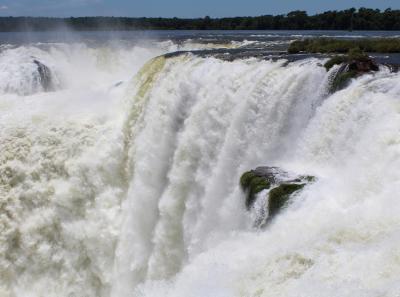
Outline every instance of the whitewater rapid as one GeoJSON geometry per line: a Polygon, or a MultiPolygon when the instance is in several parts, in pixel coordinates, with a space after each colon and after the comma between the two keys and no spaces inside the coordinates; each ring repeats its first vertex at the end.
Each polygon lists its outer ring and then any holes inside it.
{"type": "MultiPolygon", "coordinates": [[[[400,101],[400,76],[383,67],[379,72],[358,77],[346,88],[333,94],[328,92],[332,76],[321,66],[322,60],[313,58],[288,63],[285,59],[270,61],[250,58],[228,61],[186,53],[167,58],[162,54],[177,50],[176,45],[161,43],[149,46],[92,48],[82,44],[11,47],[2,51],[0,58],[1,85],[0,120],[0,296],[14,297],[65,296],[227,297],[238,296],[397,296],[400,291],[400,225],[398,195],[400,188],[400,101]],[[304,188],[290,205],[264,230],[253,228],[255,212],[246,210],[244,194],[239,185],[240,176],[246,171],[262,165],[276,166],[301,174],[315,175],[318,180],[304,188]],[[37,85],[35,64],[31,62],[32,56],[50,68],[57,88],[49,92],[37,85]]],[[[188,50],[199,46],[186,44],[188,50]]]]}

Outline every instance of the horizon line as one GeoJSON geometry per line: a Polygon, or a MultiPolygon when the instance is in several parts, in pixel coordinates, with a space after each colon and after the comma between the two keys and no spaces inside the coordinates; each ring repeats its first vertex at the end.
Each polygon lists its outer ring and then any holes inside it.
{"type": "Polygon", "coordinates": [[[357,8],[356,7],[352,7],[345,9],[331,10],[327,10],[315,13],[309,14],[306,10],[302,10],[298,9],[289,11],[285,13],[271,14],[249,15],[222,16],[215,17],[207,16],[209,15],[194,17],[172,16],[133,16],[111,15],[97,15],[75,16],[43,16],[21,15],[6,15],[0,16],[0,18],[43,18],[60,19],[83,18],[124,18],[139,19],[143,18],[154,19],[184,19],[188,20],[195,19],[203,19],[207,18],[213,19],[236,18],[253,18],[267,16],[286,16],[291,13],[296,12],[305,12],[307,16],[315,16],[323,14],[329,12],[341,12],[350,10],[354,9],[356,13],[361,9],[365,9],[378,11],[383,12],[390,10],[391,11],[400,11],[400,8],[396,9],[393,9],[390,7],[383,9],[377,8],[373,8],[361,6],[357,8]]]}

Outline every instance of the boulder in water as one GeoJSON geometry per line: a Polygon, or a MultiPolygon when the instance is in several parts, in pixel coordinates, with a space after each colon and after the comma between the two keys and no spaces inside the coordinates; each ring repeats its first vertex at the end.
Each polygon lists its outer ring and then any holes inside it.
{"type": "Polygon", "coordinates": [[[271,218],[276,215],[279,211],[289,200],[292,194],[302,189],[306,184],[304,183],[283,183],[278,186],[270,191],[269,194],[268,212],[269,218],[271,218]]]}
{"type": "Polygon", "coordinates": [[[359,74],[367,73],[373,71],[379,71],[379,67],[375,61],[369,57],[364,57],[364,59],[355,59],[351,60],[348,64],[349,71],[355,71],[359,74]]]}
{"type": "Polygon", "coordinates": [[[315,180],[315,176],[303,175],[293,175],[277,167],[259,167],[244,173],[241,177],[240,184],[246,195],[246,199],[245,204],[248,210],[250,210],[258,198],[257,194],[264,190],[269,190],[266,197],[261,197],[261,199],[265,199],[264,211],[261,212],[262,216],[257,218],[258,224],[256,225],[263,226],[268,221],[269,221],[288,203],[295,193],[303,189],[305,185],[315,180]]]}
{"type": "Polygon", "coordinates": [[[54,90],[54,85],[51,70],[46,65],[35,59],[34,58],[33,63],[37,65],[37,70],[39,74],[39,82],[42,87],[44,91],[50,91],[54,90]]]}
{"type": "Polygon", "coordinates": [[[379,71],[379,67],[377,63],[371,58],[356,48],[349,51],[350,52],[346,55],[332,57],[324,66],[328,70],[335,65],[341,65],[339,69],[336,73],[333,79],[331,84],[330,91],[333,92],[344,88],[348,84],[349,80],[370,72],[379,71]]]}
{"type": "Polygon", "coordinates": [[[245,172],[242,176],[240,180],[240,182],[242,189],[246,191],[247,194],[246,199],[246,207],[249,209],[253,203],[256,197],[256,194],[266,189],[269,189],[271,184],[271,180],[256,170],[250,170],[252,171],[245,172]]]}
{"type": "Polygon", "coordinates": [[[0,93],[17,94],[21,96],[25,96],[34,94],[40,92],[52,91],[58,88],[58,80],[54,72],[46,65],[35,57],[31,56],[23,56],[12,63],[8,60],[0,60],[0,93]]]}

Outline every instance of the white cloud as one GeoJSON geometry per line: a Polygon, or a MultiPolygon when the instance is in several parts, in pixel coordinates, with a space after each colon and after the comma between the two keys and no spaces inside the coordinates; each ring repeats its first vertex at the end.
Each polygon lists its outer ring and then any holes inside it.
{"type": "Polygon", "coordinates": [[[0,5],[0,10],[7,10],[9,7],[5,5],[0,5]]]}

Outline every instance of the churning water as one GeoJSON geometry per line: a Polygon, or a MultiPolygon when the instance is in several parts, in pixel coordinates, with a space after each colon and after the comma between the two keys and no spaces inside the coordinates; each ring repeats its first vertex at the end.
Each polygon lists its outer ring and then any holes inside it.
{"type": "Polygon", "coordinates": [[[263,60],[251,57],[229,60],[187,52],[177,55],[163,55],[178,50],[221,48],[237,48],[253,44],[280,45],[287,43],[293,35],[257,39],[255,32],[235,38],[214,34],[187,38],[129,43],[48,42],[2,45],[0,58],[0,297],[11,297],[162,297],[244,297],[279,296],[352,297],[357,296],[395,297],[400,295],[400,77],[382,65],[379,72],[355,79],[344,89],[333,94],[328,93],[331,76],[321,65],[323,59],[309,58],[288,63],[286,59],[263,60]],[[316,182],[306,186],[289,206],[264,229],[253,228],[254,213],[247,211],[239,181],[243,172],[261,165],[277,166],[296,173],[317,176],[316,182]]]}

